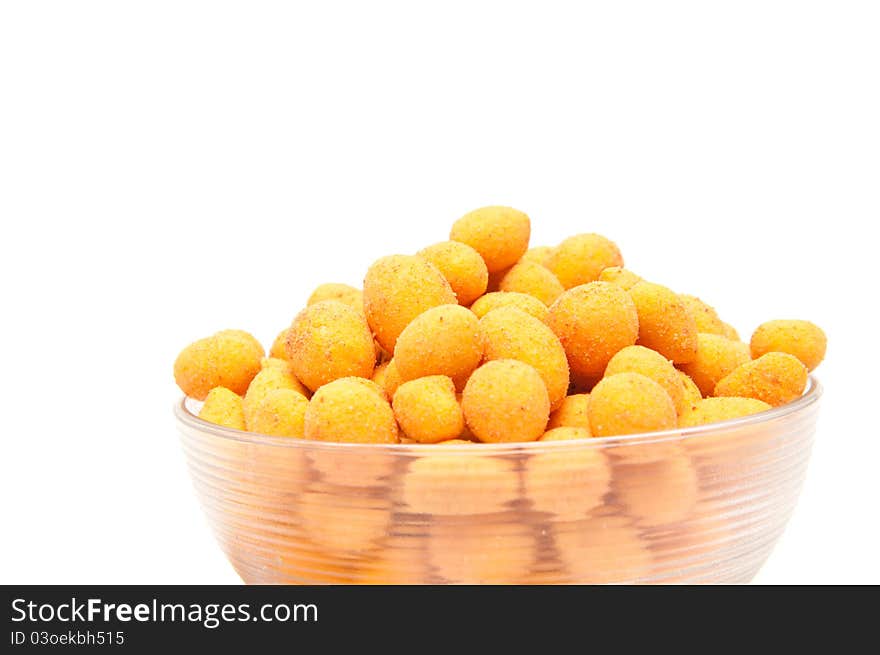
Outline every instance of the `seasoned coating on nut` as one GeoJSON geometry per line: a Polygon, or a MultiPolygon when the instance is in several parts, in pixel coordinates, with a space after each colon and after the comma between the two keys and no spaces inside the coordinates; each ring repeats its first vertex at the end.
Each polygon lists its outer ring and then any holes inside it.
{"type": "Polygon", "coordinates": [[[389,400],[393,398],[394,394],[402,381],[398,372],[396,364],[393,359],[379,365],[375,370],[372,379],[375,382],[384,390],[386,396],[389,400]]]}
{"type": "Polygon", "coordinates": [[[641,277],[629,270],[619,266],[615,266],[603,269],[599,276],[598,280],[611,283],[616,285],[627,291],[638,283],[642,281],[641,277]]]}
{"type": "Polygon", "coordinates": [[[242,405],[242,398],[237,394],[223,387],[216,387],[209,392],[199,413],[199,418],[224,427],[245,430],[246,427],[242,405]]]}
{"type": "Polygon", "coordinates": [[[591,385],[592,380],[602,375],[611,357],[621,349],[635,343],[639,333],[639,321],[635,305],[627,292],[612,284],[604,282],[593,282],[566,290],[550,308],[546,322],[560,340],[566,353],[574,382],[583,381],[591,385]]]}
{"type": "Polygon", "coordinates": [[[468,306],[487,291],[488,279],[488,271],[482,258],[476,250],[464,243],[456,241],[445,241],[426,247],[416,254],[425,259],[435,266],[443,274],[457,297],[459,305],[468,306]]]}
{"type": "Polygon", "coordinates": [[[683,383],[685,403],[686,408],[691,409],[702,400],[703,396],[699,388],[695,383],[692,378],[682,371],[678,370],[679,376],[683,383]]]}
{"type": "Polygon", "coordinates": [[[296,316],[289,331],[287,345],[288,359],[297,378],[312,391],[338,378],[351,376],[370,377],[373,372],[376,357],[372,336],[363,314],[342,302],[334,300],[325,300],[307,307],[296,316]]]}
{"type": "Polygon", "coordinates": [[[193,342],[181,351],[174,363],[174,380],[185,394],[198,400],[205,400],[210,390],[216,387],[224,387],[239,395],[245,393],[250,382],[261,369],[261,361],[265,354],[263,348],[255,338],[246,332],[238,330],[224,330],[213,335],[193,342]]]}
{"type": "Polygon", "coordinates": [[[525,293],[536,298],[546,305],[552,304],[564,291],[563,286],[552,272],[543,266],[532,262],[519,262],[506,271],[497,285],[500,291],[525,293]]]}
{"type": "Polygon", "coordinates": [[[685,294],[679,294],[679,299],[688,309],[694,319],[699,333],[714,334],[724,336],[728,336],[728,329],[725,323],[720,318],[716,310],[696,296],[685,294]]]}
{"type": "Polygon", "coordinates": [[[697,327],[694,318],[676,293],[661,285],[642,281],[628,291],[638,311],[639,329],[638,343],[658,352],[677,364],[691,362],[697,355],[697,327]]]}
{"type": "Polygon", "coordinates": [[[301,394],[289,388],[279,388],[270,390],[255,401],[247,416],[247,430],[254,432],[274,436],[302,438],[304,434],[304,417],[309,401],[301,394]]]}
{"type": "Polygon", "coordinates": [[[772,320],[764,323],[757,328],[751,337],[750,348],[752,357],[757,358],[769,352],[782,352],[790,354],[796,357],[811,371],[815,369],[824,358],[827,344],[827,339],[824,331],[812,322],[801,320],[772,320]]]}
{"type": "Polygon", "coordinates": [[[535,368],[541,376],[547,388],[551,410],[557,409],[565,397],[569,386],[569,372],[566,354],[558,338],[547,325],[530,315],[514,307],[504,307],[489,312],[479,322],[479,337],[484,361],[504,359],[514,359],[525,363],[535,368]]]}
{"type": "Polygon", "coordinates": [[[679,422],[680,427],[690,427],[714,423],[750,415],[771,409],[771,405],[763,401],[751,398],[737,397],[711,397],[700,401],[682,415],[679,422]]]}
{"type": "Polygon", "coordinates": [[[713,394],[717,383],[736,368],[751,360],[748,346],[742,342],[732,341],[720,335],[700,333],[698,337],[698,347],[696,357],[690,362],[679,366],[690,377],[700,390],[703,396],[708,396],[713,394]]]}
{"type": "Polygon", "coordinates": [[[456,397],[455,386],[449,377],[441,375],[432,375],[405,382],[399,386],[394,396],[392,405],[395,416],[401,429],[406,436],[419,443],[433,443],[455,439],[461,434],[464,426],[463,414],[456,397]]]}
{"type": "Polygon", "coordinates": [[[363,294],[361,290],[347,284],[339,283],[325,283],[318,286],[312,293],[307,301],[307,307],[326,300],[336,300],[342,302],[359,311],[363,311],[363,294]]]}
{"type": "Polygon", "coordinates": [[[519,260],[519,263],[532,262],[537,264],[544,265],[550,254],[554,251],[554,247],[548,246],[535,246],[528,249],[519,260]]]}
{"type": "Polygon", "coordinates": [[[677,421],[675,406],[666,391],[652,379],[637,373],[626,372],[605,377],[594,387],[590,395],[588,413],[592,434],[599,437],[615,436],[664,430],[676,427],[677,421]]]}
{"type": "Polygon", "coordinates": [[[286,343],[288,338],[289,326],[280,331],[272,344],[269,353],[269,357],[274,359],[287,360],[288,356],[286,343]]]}
{"type": "Polygon", "coordinates": [[[364,282],[364,307],[368,323],[381,347],[392,354],[399,335],[412,320],[425,311],[439,305],[458,304],[456,296],[443,274],[431,263],[419,256],[392,255],[380,259],[373,263],[367,272],[364,282]]]}
{"type": "Polygon", "coordinates": [[[500,307],[514,306],[542,321],[546,319],[548,312],[547,306],[535,297],[524,293],[495,291],[488,293],[479,298],[470,308],[479,319],[489,312],[500,307]]]}
{"type": "Polygon", "coordinates": [[[668,393],[674,404],[679,415],[687,408],[684,385],[678,371],[670,361],[655,351],[638,345],[625,347],[613,356],[605,370],[605,376],[626,372],[639,373],[655,381],[668,393]]]}
{"type": "Polygon", "coordinates": [[[462,406],[466,422],[471,431],[480,441],[493,443],[537,440],[544,432],[549,416],[550,403],[546,387],[540,375],[533,367],[516,360],[505,359],[487,362],[472,374],[463,392],[462,406]]]}
{"type": "Polygon", "coordinates": [[[457,389],[462,389],[468,378],[480,362],[482,355],[482,347],[478,332],[478,319],[469,309],[456,305],[440,305],[424,312],[411,321],[400,334],[395,347],[393,360],[401,379],[405,381],[430,375],[445,375],[452,378],[457,389]]]}
{"type": "Polygon", "coordinates": [[[307,400],[310,393],[295,376],[289,362],[270,358],[265,361],[263,368],[252,380],[243,399],[243,408],[245,419],[249,423],[249,418],[256,406],[268,392],[277,389],[289,389],[301,394],[307,400]]]}
{"type": "Polygon", "coordinates": [[[765,402],[775,407],[785,404],[801,396],[806,386],[808,375],[807,369],[802,362],[792,355],[778,352],[770,352],[754,360],[742,364],[717,383],[714,392],[714,396],[732,396],[754,398],[765,402]]]}
{"type": "Polygon", "coordinates": [[[586,429],[588,433],[590,428],[588,414],[589,394],[583,393],[581,394],[573,394],[566,397],[555,411],[551,413],[547,427],[548,431],[557,428],[564,427],[581,428],[586,429]]]}
{"type": "Polygon", "coordinates": [[[489,206],[469,212],[454,223],[450,232],[450,239],[464,243],[475,249],[482,257],[490,274],[511,267],[521,258],[528,248],[531,228],[529,217],[525,213],[509,207],[489,206]]]}
{"type": "Polygon", "coordinates": [[[319,388],[312,397],[305,412],[304,435],[307,439],[353,443],[398,443],[398,428],[391,405],[378,390],[363,383],[371,381],[348,377],[338,379],[319,388]]]}
{"type": "Polygon", "coordinates": [[[592,233],[575,235],[566,239],[549,254],[544,264],[559,280],[566,290],[574,287],[598,280],[601,273],[606,268],[623,265],[623,258],[616,244],[603,236],[592,233]]]}

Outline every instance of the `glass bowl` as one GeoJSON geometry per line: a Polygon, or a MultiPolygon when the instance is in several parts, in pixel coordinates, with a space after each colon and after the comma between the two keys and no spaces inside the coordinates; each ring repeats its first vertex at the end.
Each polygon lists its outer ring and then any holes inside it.
{"type": "Polygon", "coordinates": [[[804,395],[792,403],[755,415],[706,426],[622,437],[508,444],[420,445],[376,445],[327,443],[265,436],[217,426],[197,418],[197,403],[186,398],[174,407],[178,428],[197,495],[221,548],[245,583],[366,584],[744,583],[750,580],[765,561],[794,509],[805,476],[816,424],[821,387],[813,377],[804,395]]]}

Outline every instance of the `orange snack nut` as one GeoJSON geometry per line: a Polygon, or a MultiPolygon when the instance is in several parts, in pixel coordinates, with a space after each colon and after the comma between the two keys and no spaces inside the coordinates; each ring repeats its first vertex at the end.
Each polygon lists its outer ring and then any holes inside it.
{"type": "Polygon", "coordinates": [[[493,443],[536,440],[543,434],[549,417],[550,403],[545,383],[536,369],[520,361],[509,359],[500,359],[488,362],[472,373],[463,391],[462,407],[468,428],[480,441],[493,443]]]}
{"type": "Polygon", "coordinates": [[[483,259],[490,274],[509,267],[516,263],[528,248],[531,227],[529,217],[524,213],[513,208],[498,206],[488,206],[470,212],[456,221],[451,228],[449,239],[467,244],[477,251],[483,259]]]}
{"type": "Polygon", "coordinates": [[[431,375],[445,375],[451,377],[457,388],[461,389],[482,358],[482,348],[478,332],[478,321],[473,312],[461,306],[448,304],[438,306],[427,310],[412,320],[400,334],[395,347],[393,360],[401,379],[406,381],[431,375]]]}
{"type": "Polygon", "coordinates": [[[513,461],[481,454],[479,447],[469,442],[455,443],[451,440],[434,446],[413,446],[414,451],[420,455],[412,458],[399,486],[400,494],[399,501],[403,510],[410,513],[449,516],[480,515],[492,514],[505,511],[519,496],[519,480],[513,461]]]}
{"type": "Polygon", "coordinates": [[[632,287],[629,291],[638,313],[639,327],[639,344],[656,351],[677,364],[690,362],[696,357],[698,332],[695,319],[676,293],[661,285],[642,281],[632,287]]]}
{"type": "Polygon", "coordinates": [[[217,332],[215,336],[225,338],[236,339],[255,350],[265,353],[264,349],[259,340],[255,338],[252,334],[244,330],[234,329],[227,329],[217,332]]]}
{"type": "Polygon", "coordinates": [[[242,430],[246,429],[241,397],[228,389],[221,387],[216,387],[209,392],[199,413],[199,418],[224,427],[242,430]]]}
{"type": "Polygon", "coordinates": [[[737,331],[733,326],[728,323],[724,323],[723,326],[724,331],[722,335],[734,341],[741,341],[740,337],[737,331]]]}
{"type": "Polygon", "coordinates": [[[604,269],[616,266],[623,267],[623,258],[616,244],[601,235],[591,233],[575,235],[566,239],[550,253],[544,264],[558,279],[566,290],[597,280],[604,269]]]}
{"type": "Polygon", "coordinates": [[[512,359],[528,364],[537,370],[545,384],[550,402],[551,410],[558,408],[566,396],[569,384],[569,372],[566,354],[557,336],[541,321],[514,307],[505,307],[489,312],[479,322],[479,333],[484,361],[512,359]]]}
{"type": "Polygon", "coordinates": [[[673,366],[671,362],[657,352],[641,346],[636,345],[623,348],[613,356],[605,370],[605,376],[609,376],[619,373],[628,372],[639,373],[655,381],[665,390],[672,400],[678,415],[685,411],[688,406],[686,401],[684,384],[677,369],[673,366]]]}
{"type": "Polygon", "coordinates": [[[683,385],[685,406],[689,409],[691,409],[703,399],[703,395],[692,378],[682,371],[678,369],[678,373],[683,385]]]}
{"type": "Polygon", "coordinates": [[[479,319],[491,311],[503,307],[511,306],[516,307],[542,321],[546,319],[548,312],[547,306],[535,297],[524,293],[495,291],[484,295],[474,302],[470,309],[479,319]]]}
{"type": "Polygon", "coordinates": [[[527,577],[534,564],[537,552],[537,541],[528,526],[510,521],[463,523],[451,519],[435,521],[429,526],[428,549],[429,564],[445,582],[456,584],[503,584],[518,583],[527,577]]]}
{"type": "Polygon", "coordinates": [[[629,270],[619,266],[615,266],[603,269],[599,276],[598,280],[611,283],[616,285],[627,291],[638,283],[642,281],[641,277],[629,270]]]}
{"type": "Polygon", "coordinates": [[[402,382],[394,360],[392,359],[376,367],[372,379],[375,382],[383,389],[387,398],[392,399],[397,389],[402,382]]]}
{"type": "Polygon", "coordinates": [[[689,457],[684,451],[680,451],[676,456],[670,456],[653,462],[636,464],[619,463],[615,466],[612,490],[617,500],[625,507],[627,514],[636,518],[640,525],[654,526],[677,522],[685,519],[690,514],[697,502],[699,493],[698,477],[689,457]]]}
{"type": "Polygon", "coordinates": [[[370,377],[373,372],[376,357],[372,336],[362,313],[340,301],[326,300],[308,306],[296,316],[289,331],[287,345],[288,359],[297,378],[312,391],[334,380],[344,377],[370,377]]]}
{"type": "Polygon", "coordinates": [[[243,399],[243,408],[245,419],[249,422],[249,417],[253,409],[268,392],[275,389],[289,389],[301,394],[304,398],[308,398],[309,392],[295,376],[289,362],[280,359],[268,358],[263,360],[263,368],[252,380],[243,399]]]}
{"type": "Polygon", "coordinates": [[[373,388],[364,383],[369,381],[348,377],[338,379],[319,388],[312,397],[305,412],[304,434],[307,439],[352,443],[396,443],[398,439],[398,428],[393,411],[388,401],[373,388]]]}
{"type": "Polygon", "coordinates": [[[696,357],[690,362],[680,365],[681,370],[691,377],[704,396],[712,395],[717,383],[736,368],[751,360],[748,346],[742,342],[732,341],[722,336],[716,334],[700,333],[697,338],[698,344],[696,357]]]}
{"type": "Polygon", "coordinates": [[[454,439],[460,435],[464,427],[463,415],[456,396],[455,387],[449,376],[435,375],[411,380],[400,385],[394,396],[392,405],[395,416],[401,429],[406,436],[420,443],[434,443],[454,439]]]}
{"type": "Polygon", "coordinates": [[[287,348],[287,342],[289,330],[289,326],[280,332],[272,343],[269,353],[269,358],[275,359],[286,360],[288,359],[287,348]]]}
{"type": "Polygon", "coordinates": [[[564,291],[563,286],[552,272],[543,266],[532,262],[519,262],[506,271],[498,284],[498,289],[502,291],[523,293],[533,296],[549,307],[564,291]]]}
{"type": "Polygon", "coordinates": [[[247,429],[252,432],[274,436],[285,437],[302,438],[304,433],[304,416],[309,402],[301,393],[289,388],[277,388],[268,390],[250,403],[246,418],[247,429]]]}
{"type": "MultiPolygon", "coordinates": [[[[292,375],[292,370],[289,363],[286,359],[269,356],[261,359],[261,371],[271,368],[279,368],[285,371],[290,371],[292,375]]],[[[308,393],[308,390],[303,386],[303,393],[308,393]]]]}
{"type": "Polygon", "coordinates": [[[359,311],[363,311],[363,294],[361,290],[347,284],[341,283],[325,283],[318,286],[312,293],[307,301],[307,307],[326,300],[335,300],[343,303],[359,311]]]}
{"type": "MultiPolygon", "coordinates": [[[[548,452],[535,452],[524,462],[523,475],[524,492],[534,510],[552,514],[564,520],[583,518],[594,508],[601,505],[610,485],[611,469],[605,456],[600,449],[578,446],[574,448],[561,448],[548,452]]],[[[549,430],[540,438],[542,442],[584,439],[591,437],[588,429],[573,427],[561,427],[549,430]]]]}
{"type": "Polygon", "coordinates": [[[390,404],[390,400],[384,390],[384,387],[371,379],[358,377],[350,377],[349,379],[354,383],[360,384],[375,393],[384,400],[387,400],[390,404]]]}
{"type": "Polygon", "coordinates": [[[591,391],[588,412],[592,435],[600,437],[623,435],[664,430],[676,427],[677,419],[675,406],[668,394],[657,382],[639,373],[623,372],[603,378],[591,391]]]}
{"type": "Polygon", "coordinates": [[[559,522],[554,525],[555,541],[562,564],[568,570],[569,578],[583,584],[593,584],[635,582],[649,573],[652,565],[652,556],[647,546],[630,520],[625,517],[597,509],[598,514],[581,521],[559,522]]]}
{"type": "Polygon", "coordinates": [[[263,348],[255,338],[245,332],[237,330],[225,330],[192,343],[181,351],[174,363],[174,375],[176,383],[186,395],[199,400],[205,400],[210,390],[216,387],[224,387],[237,394],[244,394],[251,381],[261,369],[261,361],[265,354],[263,348]]]}
{"type": "Polygon", "coordinates": [[[695,296],[686,294],[679,294],[679,298],[689,311],[693,317],[697,326],[698,333],[714,334],[724,336],[728,336],[728,330],[724,321],[722,321],[714,308],[695,296]]]}
{"type": "Polygon", "coordinates": [[[418,256],[392,255],[380,259],[373,263],[367,272],[364,282],[364,307],[368,323],[381,347],[393,354],[397,339],[406,326],[421,313],[439,305],[457,304],[456,295],[444,276],[433,264],[418,256]]]}
{"type": "Polygon", "coordinates": [[[543,266],[547,260],[550,254],[554,251],[554,247],[548,246],[534,246],[527,250],[520,259],[518,263],[532,262],[543,266]]]}
{"type": "Polygon", "coordinates": [[[811,371],[819,365],[824,357],[828,340],[823,330],[811,322],[802,320],[774,320],[761,324],[752,335],[750,345],[752,358],[758,358],[770,352],[780,352],[787,353],[796,357],[811,371]]]}
{"type": "Polygon", "coordinates": [[[717,383],[714,392],[714,396],[732,396],[754,398],[765,402],[775,407],[785,404],[801,396],[806,386],[808,375],[807,369],[801,361],[789,353],[770,352],[752,361],[742,364],[717,383]]]}
{"type": "Polygon", "coordinates": [[[581,428],[585,429],[589,432],[590,428],[588,414],[589,398],[589,394],[573,394],[565,397],[557,409],[551,413],[547,427],[548,431],[557,428],[564,427],[581,428]]]}
{"type": "Polygon", "coordinates": [[[753,398],[737,397],[713,397],[703,399],[680,417],[679,427],[691,427],[724,421],[757,413],[771,409],[771,404],[753,398]]]}
{"type": "Polygon", "coordinates": [[[551,306],[546,322],[559,339],[567,355],[573,381],[594,379],[602,375],[611,357],[623,348],[634,344],[639,334],[639,321],[635,305],[627,292],[612,284],[605,282],[593,282],[566,290],[551,306]]]}
{"type": "Polygon", "coordinates": [[[464,243],[457,241],[444,241],[418,251],[417,255],[425,259],[435,266],[447,280],[456,296],[460,305],[468,306],[487,291],[488,279],[488,273],[485,262],[476,250],[464,243]]]}

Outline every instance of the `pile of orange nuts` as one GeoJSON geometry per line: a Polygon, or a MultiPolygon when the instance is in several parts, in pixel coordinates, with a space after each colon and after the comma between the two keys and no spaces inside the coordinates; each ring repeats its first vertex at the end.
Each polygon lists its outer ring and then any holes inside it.
{"type": "MultiPolygon", "coordinates": [[[[484,207],[461,217],[452,227],[449,238],[411,255],[390,255],[372,263],[360,289],[337,283],[319,285],[267,353],[246,331],[226,330],[186,346],[173,365],[176,382],[188,397],[204,401],[199,417],[222,426],[282,438],[304,439],[305,448],[251,448],[247,440],[226,439],[191,442],[234,470],[234,484],[212,501],[236,519],[218,533],[225,551],[245,580],[257,582],[591,582],[694,579],[679,572],[694,562],[732,558],[744,519],[730,509],[780,460],[771,431],[744,431],[735,438],[668,439],[601,449],[593,439],[698,426],[762,412],[802,396],[811,370],[823,360],[826,340],[822,330],[807,321],[783,320],[761,324],[747,344],[707,303],[648,280],[626,268],[617,245],[598,234],[578,234],[553,247],[529,248],[530,220],[525,213],[506,207],[484,207]],[[325,442],[412,445],[402,448],[337,448],[325,442]],[[272,524],[241,519],[252,508],[253,516],[274,516],[272,524]],[[511,449],[480,447],[480,443],[510,444],[511,449]],[[526,449],[516,443],[557,442],[526,449]]],[[[725,581],[723,566],[706,572],[725,581]]]]}
{"type": "Polygon", "coordinates": [[[495,443],[614,436],[700,425],[760,412],[792,401],[804,392],[808,375],[824,358],[826,337],[820,328],[805,320],[772,320],[758,327],[747,344],[706,302],[645,279],[626,268],[616,243],[596,234],[575,234],[554,247],[529,247],[530,219],[522,211],[493,205],[470,212],[453,224],[448,240],[427,247],[412,255],[389,255],[372,263],[360,289],[336,283],[318,285],[290,326],[277,335],[267,358],[263,346],[247,332],[228,329],[188,345],[174,362],[175,381],[187,396],[204,401],[199,417],[222,426],[274,436],[357,443],[495,443]]]}

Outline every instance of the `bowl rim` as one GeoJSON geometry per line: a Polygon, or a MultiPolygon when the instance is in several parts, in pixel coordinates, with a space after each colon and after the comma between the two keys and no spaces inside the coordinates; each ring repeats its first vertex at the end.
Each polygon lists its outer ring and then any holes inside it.
{"type": "Polygon", "coordinates": [[[650,444],[687,439],[694,439],[711,435],[716,437],[726,432],[734,433],[743,428],[784,418],[804,411],[816,404],[823,393],[823,387],[814,375],[809,375],[807,387],[802,395],[794,401],[758,413],[705,425],[634,434],[553,441],[448,444],[396,443],[386,444],[326,442],[298,438],[273,436],[225,427],[203,420],[191,411],[187,402],[198,402],[185,395],[174,404],[173,411],[178,422],[192,429],[224,439],[250,444],[314,450],[332,450],[409,455],[440,450],[445,454],[463,453],[500,454],[532,450],[575,449],[588,445],[592,448],[617,447],[638,444],[650,444]]]}

